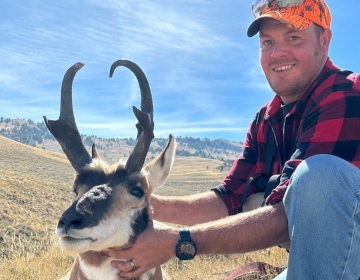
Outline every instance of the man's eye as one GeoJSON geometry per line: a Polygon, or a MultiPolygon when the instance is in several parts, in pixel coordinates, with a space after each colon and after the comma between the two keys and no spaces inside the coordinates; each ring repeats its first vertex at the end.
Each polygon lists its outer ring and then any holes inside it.
{"type": "Polygon", "coordinates": [[[262,45],[267,46],[271,45],[272,43],[272,41],[270,40],[267,40],[263,41],[262,45]]]}
{"type": "Polygon", "coordinates": [[[291,36],[290,39],[290,41],[294,41],[292,42],[297,41],[300,39],[300,38],[296,36],[291,36]]]}

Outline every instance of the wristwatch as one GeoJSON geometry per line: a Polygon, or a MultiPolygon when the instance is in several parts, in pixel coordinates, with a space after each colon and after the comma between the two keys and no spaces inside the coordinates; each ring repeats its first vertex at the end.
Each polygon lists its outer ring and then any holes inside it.
{"type": "Polygon", "coordinates": [[[195,257],[197,250],[196,244],[195,243],[191,237],[189,229],[180,229],[180,237],[176,246],[176,256],[177,256],[179,260],[191,260],[195,257]]]}

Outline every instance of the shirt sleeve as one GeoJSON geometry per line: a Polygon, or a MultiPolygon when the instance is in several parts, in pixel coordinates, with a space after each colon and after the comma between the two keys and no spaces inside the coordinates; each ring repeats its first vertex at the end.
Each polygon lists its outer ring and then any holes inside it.
{"type": "MultiPolygon", "coordinates": [[[[235,160],[229,172],[221,184],[211,189],[214,191],[222,198],[228,210],[228,215],[233,215],[242,212],[242,198],[247,180],[256,172],[257,160],[257,138],[256,138],[258,126],[259,126],[257,120],[259,115],[257,115],[251,124],[247,133],[245,141],[242,148],[242,152],[237,160],[235,160]]],[[[259,191],[256,187],[250,184],[247,194],[248,196],[259,191]]]]}

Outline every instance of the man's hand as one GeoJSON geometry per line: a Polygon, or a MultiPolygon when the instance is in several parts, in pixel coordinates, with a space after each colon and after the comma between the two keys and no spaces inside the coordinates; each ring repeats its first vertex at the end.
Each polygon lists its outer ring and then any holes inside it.
{"type": "Polygon", "coordinates": [[[112,266],[119,269],[121,277],[130,278],[136,278],[148,270],[164,263],[175,256],[175,247],[179,237],[179,230],[168,226],[162,223],[155,221],[150,221],[147,227],[137,238],[136,242],[129,247],[121,250],[111,249],[104,252],[108,256],[118,259],[131,259],[132,263],[129,261],[112,261],[112,266]]]}

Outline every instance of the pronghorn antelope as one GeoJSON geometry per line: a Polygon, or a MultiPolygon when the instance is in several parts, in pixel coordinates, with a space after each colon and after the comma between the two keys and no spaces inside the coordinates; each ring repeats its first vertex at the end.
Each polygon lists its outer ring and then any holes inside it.
{"type": "MultiPolygon", "coordinates": [[[[138,122],[136,126],[138,131],[136,145],[127,160],[110,166],[99,157],[94,145],[92,147],[92,156],[86,151],[77,128],[73,111],[72,100],[72,85],[75,75],[84,65],[79,62],[70,67],[65,74],[61,89],[61,103],[59,119],[55,121],[44,119],[47,126],[50,131],[58,141],[77,174],[74,180],[73,189],[76,196],[72,204],[62,215],[58,223],[56,231],[60,245],[63,249],[79,253],[70,272],[63,279],[97,279],[106,280],[119,279],[118,271],[110,266],[111,259],[101,252],[107,248],[128,246],[136,240],[138,234],[145,229],[151,217],[149,199],[153,190],[164,183],[169,173],[173,163],[175,148],[174,138],[170,135],[166,148],[154,160],[143,167],[150,144],[154,136],[153,131],[154,127],[152,98],[148,82],[142,70],[133,62],[126,60],[118,60],[111,65],[110,76],[111,78],[117,66],[124,66],[130,69],[135,75],[139,83],[141,94],[141,110],[132,107],[138,122]]],[[[160,266],[143,274],[139,279],[166,279],[160,266]]]]}

